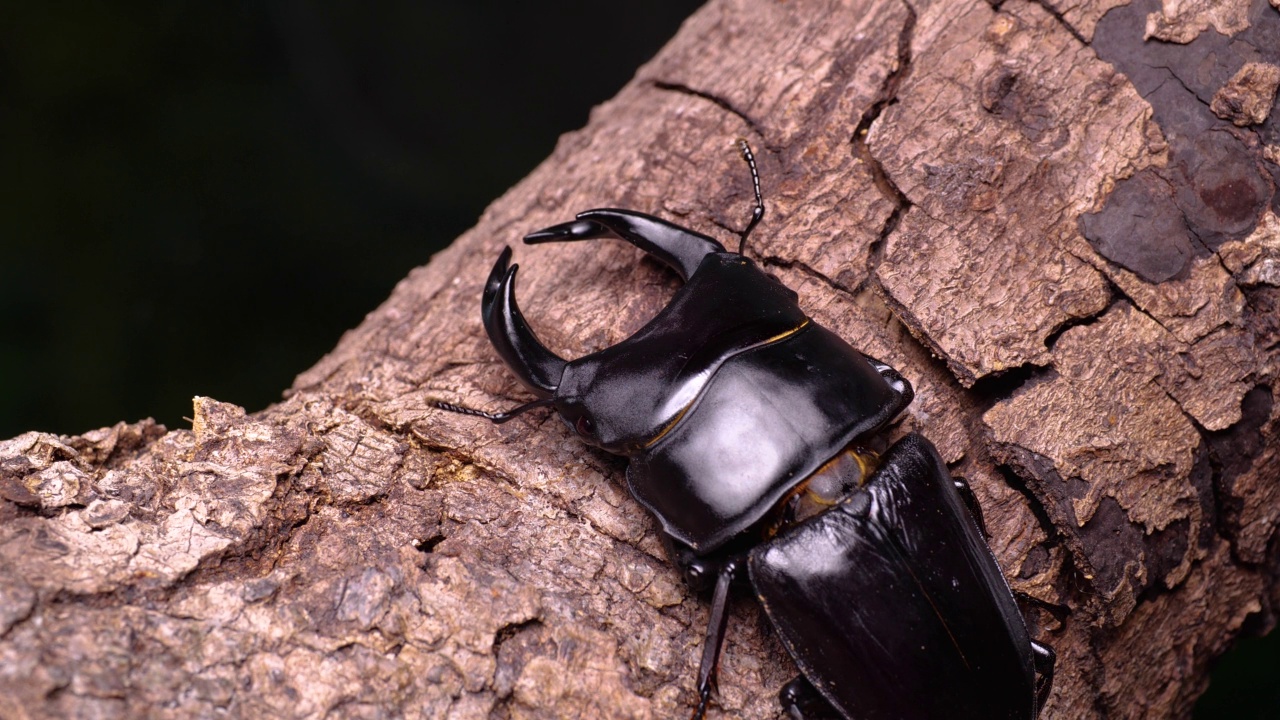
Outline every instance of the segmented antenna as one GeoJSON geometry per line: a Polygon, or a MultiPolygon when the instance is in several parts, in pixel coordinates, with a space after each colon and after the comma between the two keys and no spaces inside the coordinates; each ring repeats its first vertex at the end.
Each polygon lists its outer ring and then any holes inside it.
{"type": "Polygon", "coordinates": [[[759,175],[752,150],[745,139],[739,138],[737,142],[742,156],[749,166],[752,179],[756,204],[753,210],[752,217],[748,225],[741,235],[739,254],[744,254],[748,237],[763,218],[765,211],[760,185],[759,175]]]}
{"type": "Polygon", "coordinates": [[[527,411],[542,407],[550,406],[554,402],[554,398],[546,398],[521,405],[507,411],[499,413],[491,413],[462,406],[442,401],[432,401],[432,405],[436,408],[460,414],[484,418],[496,424],[502,424],[527,411]]]}

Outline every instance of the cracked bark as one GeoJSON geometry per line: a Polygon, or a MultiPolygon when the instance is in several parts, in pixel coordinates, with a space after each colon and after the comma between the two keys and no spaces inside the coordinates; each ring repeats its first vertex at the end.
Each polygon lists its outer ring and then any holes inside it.
{"type": "MultiPolygon", "coordinates": [[[[687,713],[707,609],[666,564],[654,526],[621,487],[622,463],[581,447],[558,422],[533,413],[502,426],[431,410],[435,398],[500,409],[527,399],[489,347],[476,316],[482,280],[503,243],[592,206],[625,206],[665,216],[731,243],[750,215],[751,183],[731,145],[741,135],[754,144],[770,210],[750,249],[795,290],[812,317],[903,372],[918,392],[896,431],[922,431],[982,501],[997,558],[1026,605],[1033,632],[1059,650],[1058,681],[1044,718],[1187,717],[1208,665],[1241,632],[1270,628],[1280,594],[1276,529],[1280,411],[1273,399],[1280,342],[1280,226],[1270,196],[1245,208],[1202,182],[1187,126],[1224,120],[1181,115],[1128,59],[1149,46],[1113,35],[1112,2],[1080,3],[765,3],[713,1],[582,130],[566,135],[550,159],[487,210],[477,226],[407,280],[324,360],[300,376],[284,402],[255,414],[200,398],[189,431],[126,423],[73,438],[30,433],[0,444],[0,717],[135,716],[679,717],[687,713]],[[1097,212],[1145,172],[1177,194],[1180,182],[1204,197],[1174,196],[1163,207],[1198,236],[1183,268],[1160,283],[1143,277],[1147,255],[1106,258],[1083,235],[1080,217],[1097,212]],[[1247,230],[1210,228],[1200,205],[1250,219],[1247,230]]],[[[663,306],[677,280],[621,243],[519,250],[522,302],[544,342],[571,357],[623,340],[663,306]]],[[[714,717],[776,718],[774,693],[795,671],[753,603],[734,608],[714,717]]],[[[1215,32],[1168,17],[1160,32],[1194,40],[1157,58],[1204,112],[1230,65],[1187,80],[1176,68],[1200,67],[1215,32]]],[[[1225,130],[1258,170],[1251,190],[1275,192],[1276,111],[1261,124],[1225,130]]],[[[1270,32],[1280,15],[1264,2],[1250,5],[1232,51],[1270,32]]],[[[1158,223],[1135,223],[1128,232],[1159,250],[1158,223]]],[[[1151,14],[1153,3],[1114,11],[1151,14]]]]}

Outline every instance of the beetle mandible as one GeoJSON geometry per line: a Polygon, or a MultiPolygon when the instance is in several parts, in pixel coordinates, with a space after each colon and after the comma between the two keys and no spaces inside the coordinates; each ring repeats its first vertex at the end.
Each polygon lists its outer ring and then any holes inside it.
{"type": "Polygon", "coordinates": [[[873,449],[884,429],[912,400],[912,386],[890,366],[862,354],[801,311],[796,294],[744,255],[746,240],[765,213],[755,159],[746,141],[738,140],[753,181],[756,205],[736,254],[708,236],[632,210],[598,209],[524,237],[526,244],[611,238],[628,241],[669,267],[685,281],[669,304],[638,332],[610,348],[567,362],[536,338],[516,304],[510,247],[501,253],[486,282],[481,303],[484,328],[504,363],[539,399],[503,413],[486,413],[439,401],[436,407],[504,422],[532,408],[551,406],[583,441],[629,459],[626,475],[631,495],[657,518],[673,561],[695,592],[715,588],[698,676],[695,720],[706,714],[726,625],[730,586],[745,577],[801,673],[778,696],[792,718],[1034,720],[1052,688],[1053,649],[1031,639],[1013,596],[987,544],[979,505],[965,480],[953,478],[931,443],[916,433],[903,437],[881,454],[873,449]]]}

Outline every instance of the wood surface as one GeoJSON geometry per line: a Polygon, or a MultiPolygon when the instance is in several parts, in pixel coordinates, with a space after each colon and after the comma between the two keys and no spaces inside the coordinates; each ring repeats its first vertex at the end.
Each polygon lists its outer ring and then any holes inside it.
{"type": "MultiPolygon", "coordinates": [[[[582,129],[565,135],[548,161],[486,210],[476,227],[407,278],[274,406],[254,412],[197,397],[190,430],[127,423],[69,438],[32,432],[0,443],[0,717],[674,718],[687,716],[709,604],[687,592],[665,558],[655,525],[625,491],[622,460],[584,448],[558,420],[538,411],[501,426],[432,409],[437,399],[498,411],[530,399],[496,357],[479,323],[480,287],[500,249],[526,233],[598,206],[641,209],[715,236],[733,248],[751,213],[751,181],[733,147],[739,136],[753,143],[769,208],[748,253],[799,293],[805,311],[864,351],[893,365],[916,386],[916,399],[892,432],[923,432],[981,499],[998,560],[1023,603],[1033,635],[1058,649],[1058,677],[1044,718],[1187,718],[1210,664],[1239,635],[1270,629],[1280,595],[1280,409],[1274,401],[1280,342],[1280,123],[1272,77],[1280,59],[1280,12],[1269,2],[962,2],[713,0],[582,129]]],[[[518,248],[521,305],[543,341],[573,358],[621,341],[664,306],[678,279],[625,244],[608,242],[518,248]]],[[[712,718],[778,718],[776,692],[796,671],[756,604],[735,604],[712,718]]]]}

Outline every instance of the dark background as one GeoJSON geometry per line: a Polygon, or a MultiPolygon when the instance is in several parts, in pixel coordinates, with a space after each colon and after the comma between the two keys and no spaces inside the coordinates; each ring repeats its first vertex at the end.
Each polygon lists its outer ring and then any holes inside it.
{"type": "MultiPolygon", "coordinates": [[[[399,279],[474,223],[483,208],[549,154],[559,133],[585,125],[589,108],[613,95],[700,3],[545,0],[539,3],[312,3],[301,0],[139,3],[135,2],[6,2],[0,12],[0,439],[32,429],[71,434],[148,415],[171,427],[185,427],[194,394],[261,410],[386,297],[399,279]]],[[[1228,656],[1196,715],[1197,720],[1280,717],[1280,644],[1274,636],[1228,656]]]]}
{"type": "Polygon", "coordinates": [[[483,208],[547,157],[560,133],[584,126],[590,107],[612,96],[673,33],[698,2],[380,3],[318,3],[296,0],[132,3],[75,1],[0,3],[0,289],[0,438],[32,429],[68,433],[150,416],[171,427],[182,427],[197,393],[257,410],[265,407],[388,295],[396,282],[474,223],[483,208]]]}

